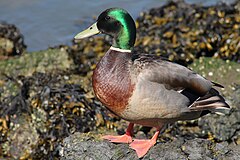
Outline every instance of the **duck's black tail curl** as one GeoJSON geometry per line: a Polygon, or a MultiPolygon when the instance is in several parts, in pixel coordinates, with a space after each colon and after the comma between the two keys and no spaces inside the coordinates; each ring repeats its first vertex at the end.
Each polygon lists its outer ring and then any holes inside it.
{"type": "Polygon", "coordinates": [[[228,114],[230,110],[230,106],[226,103],[225,99],[221,96],[217,90],[213,88],[211,88],[209,92],[205,95],[204,96],[199,98],[189,107],[191,109],[189,110],[202,111],[208,111],[219,114],[228,114]]]}

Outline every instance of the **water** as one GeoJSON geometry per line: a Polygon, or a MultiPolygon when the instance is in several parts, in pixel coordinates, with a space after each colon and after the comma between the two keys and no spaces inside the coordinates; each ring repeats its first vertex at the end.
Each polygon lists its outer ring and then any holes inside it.
{"type": "MultiPolygon", "coordinates": [[[[63,0],[0,0],[0,21],[5,21],[8,23],[15,24],[19,28],[25,39],[25,42],[28,46],[27,51],[33,51],[42,50],[48,48],[49,46],[53,46],[61,44],[71,44],[71,39],[72,41],[74,35],[86,27],[93,22],[93,17],[98,15],[99,13],[107,8],[114,7],[120,7],[124,8],[129,11],[131,15],[135,18],[139,15],[140,12],[148,9],[154,7],[158,7],[164,4],[168,0],[113,0],[67,0],[69,1],[63,0]]],[[[186,2],[191,3],[199,3],[203,5],[211,5],[224,0],[185,0],[186,2]]],[[[233,0],[225,0],[229,3],[233,2],[233,0]]]]}

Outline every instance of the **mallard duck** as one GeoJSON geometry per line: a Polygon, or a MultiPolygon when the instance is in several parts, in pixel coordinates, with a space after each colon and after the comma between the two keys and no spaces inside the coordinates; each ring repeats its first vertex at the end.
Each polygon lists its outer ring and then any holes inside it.
{"type": "Polygon", "coordinates": [[[133,19],[126,10],[119,8],[110,8],[101,13],[95,23],[85,30],[77,34],[74,38],[76,40],[95,35],[101,33],[109,35],[114,39],[111,47],[105,54],[97,65],[93,73],[92,80],[93,87],[96,97],[112,112],[118,116],[130,122],[125,134],[120,136],[114,136],[108,135],[103,138],[116,143],[130,143],[130,147],[135,150],[139,158],[143,157],[156,142],[161,128],[166,124],[181,120],[190,120],[198,118],[210,112],[223,113],[229,110],[229,106],[224,99],[214,87],[222,87],[221,85],[208,80],[191,70],[181,65],[169,61],[157,56],[148,54],[139,54],[132,52],[136,37],[136,30],[135,23],[133,19]],[[134,124],[158,128],[153,137],[149,140],[133,139],[133,128],[134,124]]]}

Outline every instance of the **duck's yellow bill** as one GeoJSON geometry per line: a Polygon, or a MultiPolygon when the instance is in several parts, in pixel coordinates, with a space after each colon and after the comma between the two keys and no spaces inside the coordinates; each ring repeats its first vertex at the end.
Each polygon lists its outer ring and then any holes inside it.
{"type": "Polygon", "coordinates": [[[97,27],[97,22],[95,23],[85,30],[77,34],[74,38],[76,40],[81,39],[95,35],[100,33],[100,32],[97,27]]]}

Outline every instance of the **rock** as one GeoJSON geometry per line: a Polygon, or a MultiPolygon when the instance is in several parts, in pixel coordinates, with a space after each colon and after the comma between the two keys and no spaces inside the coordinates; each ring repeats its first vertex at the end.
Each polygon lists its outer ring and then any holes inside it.
{"type": "Polygon", "coordinates": [[[224,159],[235,160],[239,160],[240,156],[240,149],[239,145],[235,145],[233,144],[229,145],[225,142],[221,142],[223,143],[218,143],[215,148],[215,150],[214,150],[217,155],[218,159],[224,159]]]}
{"type": "Polygon", "coordinates": [[[0,23],[0,60],[1,58],[1,57],[6,56],[6,57],[8,56],[21,55],[26,48],[26,44],[25,46],[23,35],[20,32],[18,28],[14,25],[5,23],[0,23]]]}
{"type": "Polygon", "coordinates": [[[115,159],[136,159],[136,155],[134,155],[134,152],[129,149],[127,145],[124,144],[116,145],[109,142],[104,142],[84,141],[80,141],[81,137],[81,133],[76,133],[72,135],[63,140],[63,145],[60,150],[61,159],[64,160],[68,160],[73,159],[77,160],[78,159],[102,159],[106,160],[115,159]]]}
{"type": "Polygon", "coordinates": [[[28,115],[24,114],[18,117],[12,117],[11,122],[12,120],[12,127],[10,132],[9,133],[9,143],[5,143],[3,147],[3,151],[6,155],[7,153],[9,154],[15,159],[24,159],[24,158],[29,156],[34,150],[37,145],[38,140],[39,142],[39,138],[40,138],[36,128],[33,125],[30,120],[28,115]]]}
{"type": "MultiPolygon", "coordinates": [[[[226,142],[216,144],[209,140],[196,138],[192,140],[188,140],[178,139],[168,142],[162,143],[157,143],[143,158],[143,160],[147,160],[151,159],[158,160],[173,160],[177,159],[182,160],[188,159],[192,160],[209,159],[239,159],[240,157],[240,146],[230,145],[226,142]]],[[[61,160],[71,160],[73,159],[78,160],[82,159],[89,160],[96,160],[100,159],[109,160],[138,160],[137,156],[134,150],[130,149],[130,147],[126,144],[114,144],[104,140],[99,141],[91,140],[92,139],[81,141],[82,137],[82,133],[76,133],[64,139],[62,145],[58,147],[59,151],[61,160]]]]}
{"type": "MultiPolygon", "coordinates": [[[[47,73],[51,72],[51,73],[60,71],[64,72],[71,68],[72,65],[74,65],[72,60],[69,58],[67,53],[64,48],[60,49],[55,48],[57,49],[47,49],[49,50],[35,52],[24,54],[22,56],[5,60],[4,61],[0,61],[0,92],[1,90],[0,97],[0,101],[1,101],[6,97],[10,96],[11,95],[15,97],[21,87],[22,83],[21,81],[21,77],[27,77],[27,76],[31,77],[36,72],[47,73]]],[[[40,82],[45,79],[40,76],[37,78],[41,78],[40,82]]],[[[36,80],[36,84],[37,82],[39,80],[36,80]]]]}
{"type": "Polygon", "coordinates": [[[199,125],[206,133],[210,131],[211,132],[213,133],[215,139],[222,141],[230,140],[240,129],[240,124],[239,126],[240,120],[240,110],[238,109],[232,109],[231,113],[230,114],[226,116],[216,115],[210,114],[204,117],[199,120],[199,125]]]}
{"type": "Polygon", "coordinates": [[[210,141],[202,139],[195,139],[193,140],[187,141],[183,144],[182,148],[184,153],[188,155],[188,159],[194,160],[201,159],[212,159],[213,157],[212,152],[213,151],[209,150],[209,146],[213,145],[212,144],[210,141]]]}
{"type": "Polygon", "coordinates": [[[202,139],[197,138],[197,139],[190,140],[185,142],[182,147],[183,152],[188,156],[187,158],[191,160],[209,159],[230,159],[228,160],[236,159],[236,160],[240,158],[240,154],[239,153],[240,147],[233,144],[228,144],[227,142],[217,143],[213,143],[213,142],[208,140],[202,139]]]}
{"type": "Polygon", "coordinates": [[[4,75],[2,74],[18,76],[19,75],[31,76],[34,72],[41,72],[45,73],[46,72],[50,72],[58,70],[65,70],[70,69],[73,64],[73,60],[69,58],[69,57],[65,49],[63,48],[57,49],[59,48],[54,48],[56,49],[50,49],[43,51],[33,52],[29,54],[25,54],[18,58],[13,59],[9,59],[2,61],[0,61],[0,68],[1,72],[0,74],[0,78],[4,75]]]}
{"type": "Polygon", "coordinates": [[[0,38],[0,48],[1,50],[0,51],[1,55],[11,55],[11,54],[13,51],[14,46],[13,42],[8,39],[4,38],[0,38]]]}

